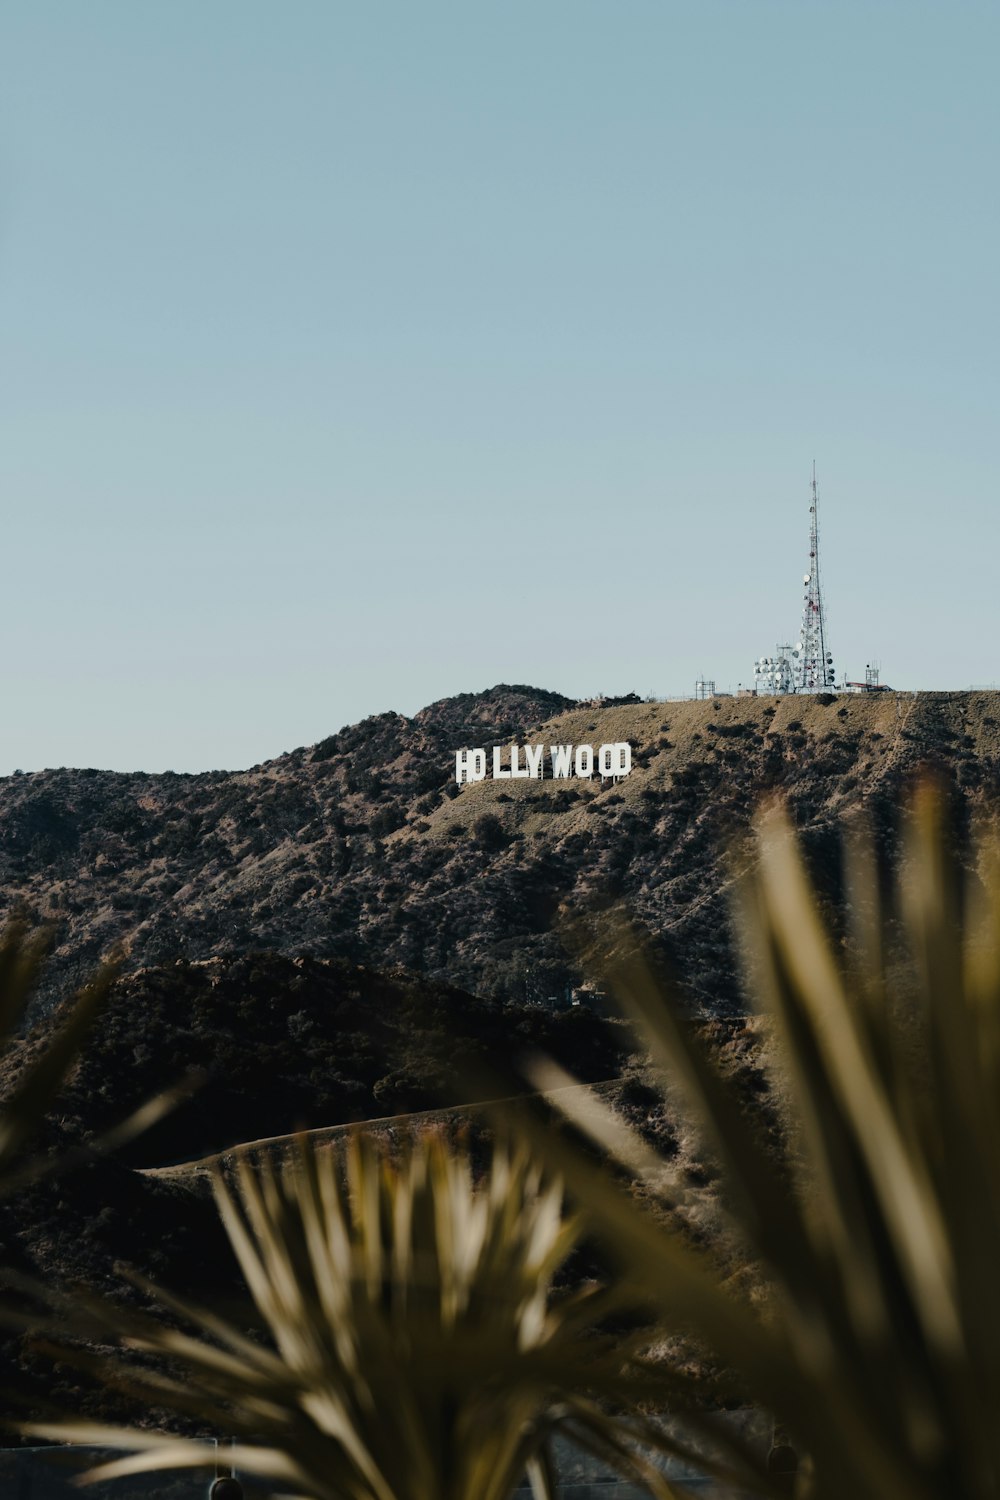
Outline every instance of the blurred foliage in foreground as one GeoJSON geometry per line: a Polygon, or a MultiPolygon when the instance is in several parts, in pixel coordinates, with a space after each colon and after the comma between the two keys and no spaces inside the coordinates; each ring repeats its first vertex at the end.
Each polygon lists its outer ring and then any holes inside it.
{"type": "MultiPolygon", "coordinates": [[[[913,798],[892,917],[907,962],[887,962],[881,883],[869,841],[859,832],[845,848],[850,931],[841,945],[826,933],[787,814],[777,806],[757,821],[757,858],[742,882],[743,951],[762,1008],[774,1025],[779,1086],[788,1100],[790,1131],[785,1159],[777,1163],[695,1042],[678,1003],[635,957],[604,976],[643,1033],[668,1088],[681,1087],[721,1168],[723,1199],[770,1292],[761,1310],[721,1283],[710,1256],[686,1245],[589,1158],[545,1131],[536,1139],[618,1258],[621,1274],[651,1298],[662,1317],[734,1371],[745,1393],[777,1415],[802,1455],[797,1493],[822,1500],[980,1500],[1000,1494],[1000,1450],[995,1427],[1000,1404],[1000,850],[984,839],[977,852],[978,875],[964,878],[951,854],[942,798],[929,783],[913,798]]],[[[580,1104],[569,1094],[574,1119],[666,1201],[681,1190],[669,1168],[592,1100],[580,1104]]],[[[745,1482],[780,1490],[747,1452],[745,1482]]],[[[550,1087],[559,1077],[545,1067],[536,1080],[550,1087]]]]}
{"type": "MultiPolygon", "coordinates": [[[[1000,850],[984,838],[972,877],[958,871],[939,794],[926,784],[909,807],[905,854],[890,904],[865,833],[852,837],[846,851],[847,932],[828,934],[788,816],[777,806],[757,821],[757,857],[740,884],[744,962],[774,1036],[776,1081],[787,1108],[788,1140],[777,1154],[695,1041],[681,1005],[635,956],[600,974],[644,1033],[667,1090],[684,1092],[721,1170],[722,1203],[767,1292],[756,1302],[720,1275],[718,1257],[674,1232],[651,1200],[679,1201],[686,1190],[674,1167],[582,1089],[557,1096],[565,1114],[619,1164],[613,1172],[565,1133],[531,1126],[519,1105],[509,1125],[530,1135],[534,1151],[500,1145],[478,1190],[468,1153],[420,1138],[393,1164],[372,1142],[356,1139],[347,1158],[308,1151],[283,1165],[241,1159],[235,1189],[216,1177],[216,1198],[267,1341],[148,1288],[191,1332],[92,1302],[91,1333],[172,1362],[140,1378],[149,1405],[188,1414],[245,1442],[238,1461],[291,1493],[340,1500],[504,1500],[527,1467],[540,1495],[552,1484],[545,1446],[557,1425],[635,1474],[635,1441],[650,1429],[610,1414],[667,1391],[691,1441],[714,1440],[720,1475],[759,1495],[789,1494],[788,1483],[735,1435],[722,1440],[710,1401],[726,1387],[644,1364],[648,1330],[629,1341],[611,1333],[617,1316],[642,1308],[732,1376],[732,1387],[776,1415],[801,1457],[796,1493],[811,1500],[979,1500],[1000,1496],[1000,1449],[995,1436],[1000,1376],[1000,850]],[[557,1296],[554,1276],[585,1230],[603,1238],[620,1278],[602,1293],[557,1296]],[[561,1180],[577,1210],[564,1215],[561,1180]]],[[[212,1462],[210,1450],[166,1435],[67,1423],[33,1428],[44,1436],[140,1449],[103,1470],[108,1475],[212,1462]]],[[[81,1347],[103,1378],[136,1384],[135,1363],[81,1347]]],[[[549,1065],[536,1074],[545,1089],[565,1080],[549,1065]]]]}
{"type": "Polygon", "coordinates": [[[7,1089],[0,1103],[0,1198],[42,1177],[118,1148],[157,1124],[194,1090],[197,1080],[194,1075],[139,1099],[124,1120],[118,1107],[102,1130],[54,1156],[30,1155],[32,1140],[64,1089],[98,1014],[106,1008],[120,968],[115,958],[101,964],[90,980],[57,1015],[22,1036],[31,1001],[44,972],[50,941],[44,929],[29,934],[23,923],[14,920],[0,936],[0,1072],[6,1073],[8,1062],[12,1067],[7,1089]]]}
{"type": "MultiPolygon", "coordinates": [[[[564,1214],[562,1188],[520,1148],[497,1144],[478,1187],[469,1152],[430,1134],[408,1139],[395,1160],[371,1138],[355,1135],[344,1152],[304,1144],[276,1166],[269,1157],[237,1157],[235,1190],[216,1172],[215,1198],[253,1303],[235,1323],[145,1286],[182,1326],[93,1299],[48,1297],[51,1308],[80,1334],[169,1362],[143,1370],[131,1357],[78,1348],[74,1357],[107,1381],[126,1386],[153,1408],[192,1418],[201,1426],[237,1439],[239,1469],[273,1482],[282,1493],[343,1500],[506,1500],[526,1473],[540,1498],[554,1493],[549,1441],[556,1430],[666,1496],[668,1486],[635,1449],[645,1424],[608,1416],[594,1397],[608,1391],[636,1398],[650,1380],[636,1356],[649,1332],[627,1339],[604,1331],[608,1319],[624,1310],[621,1293],[589,1289],[557,1294],[552,1283],[579,1239],[579,1219],[564,1214]]],[[[158,1469],[211,1466],[217,1457],[211,1443],[142,1430],[66,1421],[25,1427],[39,1437],[135,1450],[89,1474],[94,1480],[158,1469]]]]}
{"type": "MultiPolygon", "coordinates": [[[[107,964],[80,993],[45,1045],[28,1049],[10,1092],[0,1106],[0,1193],[6,1193],[43,1170],[40,1162],[25,1160],[25,1147],[64,1083],[97,1011],[105,1004],[115,970],[107,964]]],[[[41,974],[48,945],[44,932],[29,937],[21,923],[12,923],[0,938],[0,1053],[8,1053],[23,1024],[27,1007],[41,974]]]]}

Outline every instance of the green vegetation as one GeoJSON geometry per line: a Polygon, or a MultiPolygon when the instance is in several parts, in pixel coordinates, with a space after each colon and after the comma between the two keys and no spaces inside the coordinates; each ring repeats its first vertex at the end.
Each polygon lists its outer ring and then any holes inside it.
{"type": "MultiPolygon", "coordinates": [[[[239,1467],[291,1494],[329,1500],[506,1500],[527,1471],[539,1500],[552,1495],[551,1437],[556,1429],[667,1495],[667,1488],[633,1450],[644,1424],[608,1416],[593,1393],[627,1388],[623,1372],[642,1337],[630,1341],[602,1332],[602,1326],[625,1302],[621,1292],[554,1293],[555,1277],[580,1238],[579,1219],[564,1214],[560,1184],[535,1166],[524,1149],[495,1144],[484,1177],[465,1150],[426,1134],[401,1145],[394,1160],[370,1139],[353,1136],[344,1155],[303,1145],[282,1163],[238,1157],[235,1192],[217,1171],[215,1198],[252,1301],[233,1321],[147,1286],[155,1301],[181,1319],[182,1327],[91,1299],[50,1297],[62,1321],[104,1343],[113,1332],[127,1349],[169,1362],[155,1369],[85,1349],[64,1351],[116,1387],[127,1385],[138,1399],[239,1439],[239,1467]],[[267,1337],[247,1336],[256,1325],[267,1337]]],[[[127,1448],[132,1454],[92,1472],[91,1479],[215,1464],[214,1444],[142,1430],[63,1421],[28,1425],[31,1436],[127,1448]]]]}
{"type": "MultiPolygon", "coordinates": [[[[815,1500],[984,1500],[1000,1491],[1000,1456],[995,1433],[1000,1325],[1000,852],[992,841],[979,848],[978,875],[965,882],[956,866],[938,793],[925,784],[912,806],[897,893],[904,966],[894,962],[871,843],[859,834],[848,848],[851,930],[845,950],[827,936],[786,814],[776,807],[758,822],[757,862],[744,883],[745,956],[779,1048],[777,1067],[788,1108],[791,1138],[777,1162],[772,1141],[763,1142],[641,959],[633,959],[605,975],[643,1031],[665,1081],[686,1091],[722,1171],[721,1198],[766,1292],[755,1304],[721,1281],[711,1253],[688,1245],[588,1159],[539,1131],[538,1148],[563,1173],[591,1223],[614,1249],[622,1276],[648,1296],[664,1320],[724,1363],[743,1392],[777,1415],[804,1456],[799,1493],[815,1500]]],[[[684,1192],[669,1166],[596,1105],[575,1102],[572,1118],[667,1201],[684,1192]]],[[[691,1426],[706,1421],[692,1401],[691,1426]]],[[[748,1474],[758,1466],[753,1453],[744,1452],[748,1474]]],[[[762,1472],[758,1484],[781,1493],[762,1472]]]]}
{"type": "MultiPolygon", "coordinates": [[[[661,1446],[709,1443],[726,1479],[760,1495],[790,1494],[789,1480],[718,1420],[722,1404],[747,1400],[774,1414],[800,1460],[796,1494],[815,1500],[986,1500],[1000,1492],[994,1439],[1000,1309],[1000,851],[968,830],[1000,779],[1000,747],[990,695],[952,695],[915,705],[885,696],[871,702],[685,705],[622,704],[602,711],[609,738],[635,737],[637,772],[619,787],[436,787],[437,729],[387,716],[252,779],[180,778],[169,816],[151,806],[168,779],[148,778],[110,801],[97,773],[62,789],[18,777],[0,853],[32,877],[55,867],[54,910],[102,893],[92,942],[131,914],[140,948],[171,930],[205,946],[88,991],[74,1008],[19,1036],[41,951],[17,932],[1,947],[0,1184],[4,1268],[40,1283],[47,1337],[64,1353],[47,1373],[26,1312],[0,1351],[0,1379],[32,1405],[50,1397],[70,1415],[57,1431],[137,1450],[110,1473],[205,1461],[194,1430],[236,1433],[248,1447],[239,1464],[302,1496],[358,1500],[503,1499],[528,1466],[540,1495],[549,1487],[547,1444],[560,1424],[627,1469],[652,1431],[634,1412],[666,1401],[683,1422],[661,1446]],[[574,1130],[531,1125],[525,1100],[508,1109],[502,1143],[387,1128],[330,1149],[233,1157],[235,1175],[200,1181],[137,1171],[138,1156],[90,1159],[120,1116],[200,1064],[206,1087],[145,1141],[142,1167],[229,1149],[242,1141],[453,1103],[494,1059],[541,1050],[563,1062],[534,1069],[540,1088],[617,1073],[622,1031],[586,1011],[536,1008],[583,971],[619,997],[646,1041],[657,1075],[630,1064],[624,1081],[556,1096],[574,1130]],[[681,997],[658,979],[638,937],[600,913],[608,892],[618,892],[694,980],[681,997]],[[555,955],[554,916],[562,905],[601,936],[603,957],[555,955]],[[920,763],[936,765],[954,806],[925,779],[899,832],[895,797],[920,763]],[[25,1149],[32,1131],[51,1158],[80,1162],[68,1179],[41,1180],[25,1149]],[[242,927],[229,932],[219,913],[239,906],[266,855],[270,873],[242,927]],[[305,955],[295,946],[326,921],[352,951],[305,955]],[[407,957],[416,973],[359,966],[360,950],[407,957]],[[871,819],[840,848],[840,815],[864,801],[871,819]],[[734,951],[721,909],[736,890],[740,947],[734,951]],[[483,980],[486,1001],[443,980],[445,971],[483,980]],[[260,928],[291,951],[239,951],[260,928]],[[110,1277],[115,1257],[141,1268],[125,1290],[110,1277]],[[762,1019],[724,1018],[753,995],[762,1019]],[[754,817],[762,788],[781,791],[781,803],[754,817]],[[82,1031],[99,1011],[84,1059],[73,1065],[82,1031]],[[83,787],[102,832],[82,826],[83,787]],[[135,1281],[153,1300],[138,1314],[135,1281]]],[[[478,715],[528,712],[507,698],[457,708],[466,739],[492,737],[478,715]]],[[[552,736],[572,742],[596,714],[553,705],[552,736]]]]}
{"type": "Polygon", "coordinates": [[[137,1101],[130,1115],[122,1121],[120,1103],[103,1132],[93,1134],[85,1146],[58,1153],[28,1152],[57,1096],[63,1092],[69,1072],[77,1065],[80,1048],[107,1002],[117,973],[117,963],[106,963],[69,1003],[45,1026],[23,1033],[25,1018],[51,945],[45,932],[29,936],[21,922],[12,923],[0,939],[0,1068],[7,1084],[0,1105],[0,1199],[53,1173],[119,1147],[156,1124],[177,1105],[185,1090],[165,1087],[137,1101]]]}
{"type": "MultiPolygon", "coordinates": [[[[8,1192],[21,1183],[32,1179],[43,1169],[41,1163],[24,1161],[24,1148],[63,1083],[98,1009],[106,1000],[114,970],[108,967],[86,988],[52,1034],[46,1047],[22,1047],[20,1061],[0,1113],[0,1193],[8,1192]]],[[[29,938],[20,924],[10,926],[0,942],[0,1051],[9,1053],[41,971],[48,944],[43,934],[29,938]]]]}

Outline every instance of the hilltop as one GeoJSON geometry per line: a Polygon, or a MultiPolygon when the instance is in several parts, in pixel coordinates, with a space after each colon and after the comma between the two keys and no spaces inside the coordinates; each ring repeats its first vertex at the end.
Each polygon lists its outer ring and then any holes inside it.
{"type": "Polygon", "coordinates": [[[113,943],[123,945],[131,969],[259,951],[406,969],[496,1000],[548,1000],[579,980],[552,926],[557,907],[597,906],[618,897],[678,961],[701,1004],[717,1013],[742,1007],[729,955],[726,850],[741,838],[760,799],[784,791],[832,894],[837,880],[836,828],[844,812],[863,804],[889,839],[900,787],[920,765],[933,764],[954,783],[966,808],[993,797],[1000,786],[1000,694],[990,692],[856,695],[578,706],[555,692],[504,686],[435,703],[411,718],[388,712],[247,771],[149,775],[61,768],[0,780],[0,912],[23,906],[55,929],[54,986],[79,978],[113,943]],[[635,769],[622,783],[537,781],[454,784],[454,750],[514,741],[632,743],[635,769]]]}
{"type": "MultiPolygon", "coordinates": [[[[474,1096],[478,1068],[540,1049],[601,1088],[604,1098],[674,1161],[693,1197],[687,1230],[696,1235],[714,1200],[714,1176],[683,1121],[652,1087],[623,1027],[586,1009],[535,1006],[580,979],[552,926],[559,907],[598,909],[620,897],[673,959],[707,1016],[701,1028],[756,1118],[778,1129],[757,1023],[747,1020],[729,933],[729,850],[744,840],[754,808],[776,791],[786,794],[833,913],[837,910],[839,828],[845,814],[864,806],[891,853],[901,787],[927,765],[953,784],[960,818],[994,801],[1000,786],[1000,695],[991,693],[855,696],[582,706],[529,688],[499,688],[432,705],[411,719],[387,713],[246,772],[183,776],[52,770],[0,781],[0,904],[27,906],[56,928],[52,999],[115,941],[126,947],[128,965],[42,1140],[55,1151],[87,1138],[196,1064],[208,1079],[190,1103],[116,1159],[91,1162],[0,1205],[0,1237],[7,1263],[113,1289],[120,1258],[200,1299],[231,1296],[233,1271],[199,1173],[171,1165],[300,1128],[318,1128],[334,1139],[347,1124],[420,1111],[438,1128],[471,1119],[453,1106],[474,1096]],[[635,770],[624,780],[453,783],[455,749],[508,742],[632,743],[635,770]]],[[[89,1415],[119,1415],[13,1336],[0,1340],[0,1381],[40,1400],[67,1389],[89,1415]]],[[[15,1046],[0,1066],[0,1097],[9,1092],[24,1058],[51,1036],[58,1012],[15,1046]]]]}

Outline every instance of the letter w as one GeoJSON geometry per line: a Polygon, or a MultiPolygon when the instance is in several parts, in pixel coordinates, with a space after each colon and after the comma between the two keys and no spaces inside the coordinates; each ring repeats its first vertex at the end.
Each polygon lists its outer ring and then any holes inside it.
{"type": "Polygon", "coordinates": [[[566,778],[572,775],[572,759],[573,745],[552,745],[550,749],[553,778],[566,778]]]}

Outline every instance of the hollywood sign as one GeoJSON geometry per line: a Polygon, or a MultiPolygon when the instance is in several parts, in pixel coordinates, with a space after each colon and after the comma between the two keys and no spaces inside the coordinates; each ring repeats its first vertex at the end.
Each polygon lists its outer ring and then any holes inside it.
{"type": "MultiPolygon", "coordinates": [[[[631,747],[628,741],[601,745],[596,751],[592,745],[552,745],[548,748],[551,779],[561,779],[573,777],[587,779],[598,773],[602,779],[627,777],[631,770],[631,747]]],[[[508,765],[503,764],[504,751],[499,746],[492,749],[492,776],[494,780],[517,779],[543,779],[545,748],[543,744],[510,746],[508,765]]],[[[455,764],[455,779],[457,783],[482,781],[487,776],[487,753],[484,748],[457,750],[455,764]]]]}

